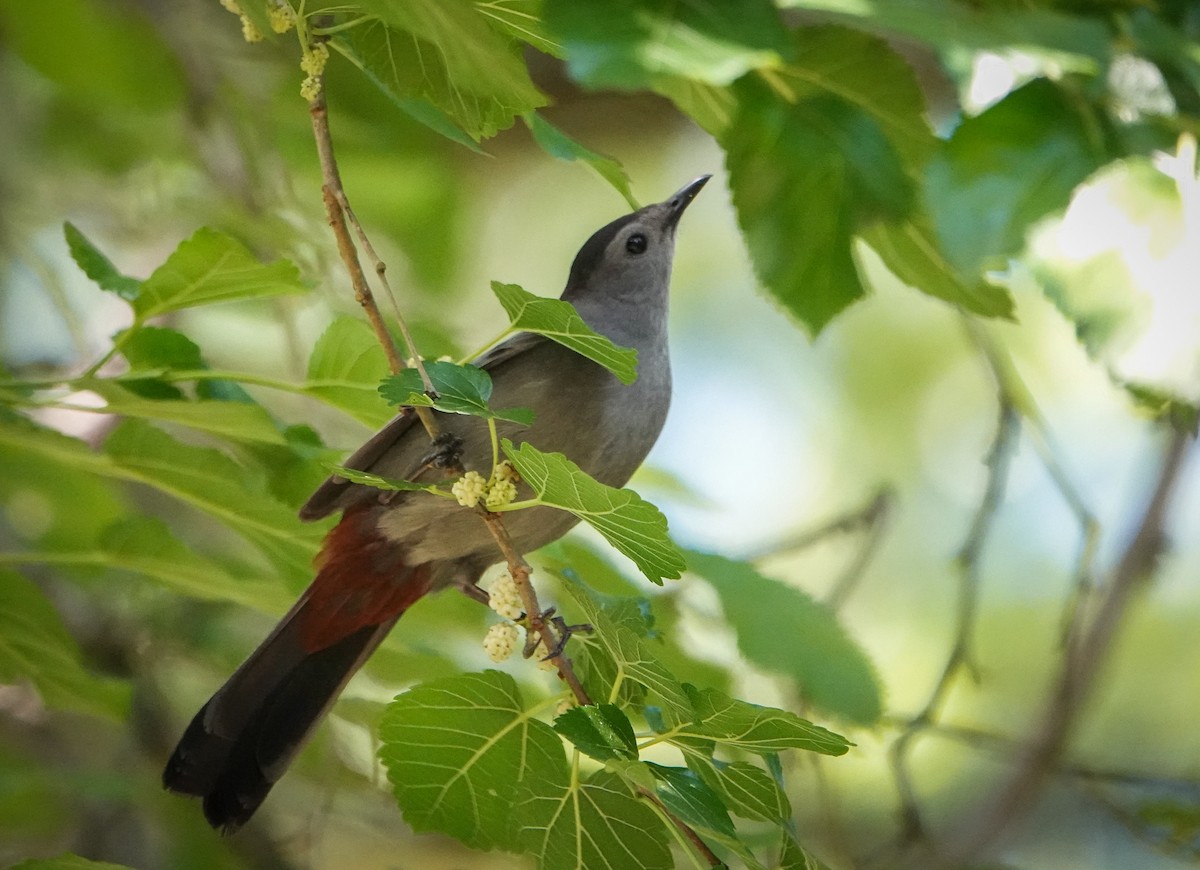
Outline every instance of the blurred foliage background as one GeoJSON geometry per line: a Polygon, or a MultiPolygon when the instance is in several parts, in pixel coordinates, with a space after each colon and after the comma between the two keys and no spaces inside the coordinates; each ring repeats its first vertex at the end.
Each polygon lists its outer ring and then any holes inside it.
{"type": "MultiPolygon", "coordinates": [[[[858,744],[844,758],[784,761],[798,838],[831,867],[924,866],[928,851],[988,831],[963,862],[1012,867],[1179,867],[1200,858],[1200,752],[1194,644],[1200,624],[1200,479],[1183,457],[1165,513],[1148,524],[1165,549],[1132,583],[1120,573],[1171,448],[1185,455],[1200,390],[1200,203],[1195,138],[1200,116],[1200,15],[1191,3],[844,2],[732,3],[710,21],[698,4],[455,2],[518,37],[542,120],[615,163],[592,162],[651,203],[702,172],[717,174],[681,226],[671,304],[676,394],[666,432],[634,486],[666,512],[675,539],[697,553],[691,573],[654,597],[672,668],[686,679],[801,712],[858,744]],[[1086,636],[1121,582],[1126,591],[1081,703],[1050,754],[1031,766],[1025,751],[1064,707],[1055,692],[1072,667],[1063,636],[1086,636]],[[850,653],[755,616],[779,582],[804,592],[854,640],[850,653]],[[836,668],[859,653],[871,661],[879,699],[857,708],[836,668]],[[1020,770],[1037,777],[1009,809],[996,804],[1020,770]]],[[[232,235],[263,261],[292,260],[306,292],[178,311],[157,321],[195,342],[195,385],[154,382],[188,401],[253,397],[279,437],[244,438],[158,421],[185,445],[220,449],[246,488],[293,509],[388,408],[349,413],[278,384],[304,383],[312,349],[336,315],[359,317],[329,234],[294,38],[246,43],[237,19],[212,1],[0,0],[0,84],[8,99],[0,136],[0,548],[0,862],[69,853],[141,867],[511,867],[522,859],[407,830],[371,756],[379,707],[400,688],[433,676],[485,667],[483,610],[453,593],[421,602],[368,667],[251,827],[228,841],[211,834],[194,805],[160,791],[159,769],[185,721],[307,583],[234,535],[242,503],[226,501],[224,521],[153,476],[156,426],[120,420],[147,415],[73,381],[105,354],[131,314],[117,294],[101,292],[71,260],[62,227],[69,220],[125,274],[144,278],[201,225],[232,235]]],[[[466,352],[503,324],[487,285],[492,278],[557,296],[576,248],[592,230],[628,209],[622,195],[580,161],[554,160],[512,112],[457,115],[434,91],[381,80],[364,48],[331,57],[326,94],[345,189],[384,259],[423,356],[466,352]]],[[[651,593],[587,533],[548,552],[606,591],[651,593]]],[[[346,327],[364,349],[358,378],[381,373],[368,331],[346,327]]],[[[470,29],[442,45],[453,68],[472,49],[470,29]]],[[[219,477],[226,465],[197,452],[197,475],[219,477]]],[[[389,21],[405,3],[358,4],[389,21]]],[[[324,531],[294,526],[300,552],[324,531]]]]}

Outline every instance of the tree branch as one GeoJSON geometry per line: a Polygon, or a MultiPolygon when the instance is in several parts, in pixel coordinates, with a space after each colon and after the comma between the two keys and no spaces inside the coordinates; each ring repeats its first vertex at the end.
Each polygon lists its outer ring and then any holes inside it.
{"type": "Polygon", "coordinates": [[[1164,533],[1170,499],[1182,469],[1191,436],[1172,429],[1151,496],[1136,531],[1111,574],[1091,622],[1073,635],[1074,640],[1066,651],[1062,666],[1046,699],[1040,725],[1009,778],[948,848],[944,849],[930,866],[949,868],[967,864],[1031,808],[1046,776],[1055,768],[1083,708],[1091,694],[1135,593],[1146,585],[1164,548],[1164,533]]]}

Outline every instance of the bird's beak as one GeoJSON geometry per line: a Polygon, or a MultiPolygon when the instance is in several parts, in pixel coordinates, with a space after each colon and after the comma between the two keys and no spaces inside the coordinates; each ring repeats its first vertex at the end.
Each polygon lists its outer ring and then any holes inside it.
{"type": "Polygon", "coordinates": [[[712,176],[709,174],[705,174],[688,183],[674,194],[671,198],[664,203],[667,207],[668,211],[665,222],[665,226],[671,228],[675,226],[684,212],[712,176]]]}

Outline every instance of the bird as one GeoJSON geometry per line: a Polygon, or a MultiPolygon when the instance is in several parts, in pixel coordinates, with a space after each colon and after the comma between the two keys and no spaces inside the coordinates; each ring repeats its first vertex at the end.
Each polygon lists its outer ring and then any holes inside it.
{"type": "MultiPolygon", "coordinates": [[[[494,539],[476,513],[450,500],[417,491],[387,492],[333,475],[300,508],[301,520],[312,521],[340,511],[342,517],[323,539],[312,583],[270,633],[193,717],[166,765],[162,784],[170,791],[201,798],[207,823],[226,834],[236,832],[259,808],[350,679],[417,599],[452,586],[487,600],[477,584],[485,570],[502,559],[494,539]]],[[[492,407],[532,409],[532,424],[499,423],[500,435],[547,452],[560,452],[604,485],[623,487],[651,450],[664,425],[672,392],[667,336],[668,294],[678,221],[711,176],[703,174],[668,198],[620,217],[593,233],[575,254],[561,298],[571,303],[587,325],[619,345],[637,350],[637,379],[626,385],[606,368],[543,336],[522,331],[478,357],[473,364],[488,372],[493,382],[492,407]]],[[[437,448],[407,407],[346,460],[343,467],[391,478],[425,480],[438,473],[437,448]]],[[[579,521],[573,514],[540,505],[504,514],[506,528],[519,553],[529,553],[561,537],[579,521]]],[[[488,470],[492,461],[491,439],[483,419],[437,412],[442,443],[453,443],[458,466],[488,470]]]]}

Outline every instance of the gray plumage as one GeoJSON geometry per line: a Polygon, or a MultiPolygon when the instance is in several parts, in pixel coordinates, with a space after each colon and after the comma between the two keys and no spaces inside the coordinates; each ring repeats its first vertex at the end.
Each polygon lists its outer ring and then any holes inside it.
{"type": "MultiPolygon", "coordinates": [[[[496,544],[478,516],[449,500],[418,492],[389,493],[331,477],[305,503],[299,515],[308,521],[342,510],[343,518],[326,538],[313,583],[272,632],[194,717],[163,772],[165,788],[202,797],[206,817],[213,826],[232,832],[251,817],[351,677],[415,600],[452,583],[470,590],[487,567],[501,559],[496,544]]],[[[638,378],[627,386],[601,366],[546,338],[519,333],[475,361],[494,379],[493,408],[530,408],[536,416],[530,427],[500,423],[500,435],[552,452],[562,452],[602,483],[622,487],[645,458],[661,431],[670,402],[671,376],[667,346],[667,301],[677,221],[709,177],[704,175],[669,198],[612,222],[592,235],[575,257],[563,295],[594,330],[638,352],[638,378]]],[[[432,442],[410,411],[401,413],[343,464],[391,478],[440,480],[427,466],[432,442]]],[[[566,512],[541,507],[507,513],[504,522],[518,550],[527,554],[561,536],[578,521],[566,512]]],[[[487,476],[492,449],[486,423],[478,418],[438,413],[440,427],[461,439],[460,463],[487,476]]]]}

